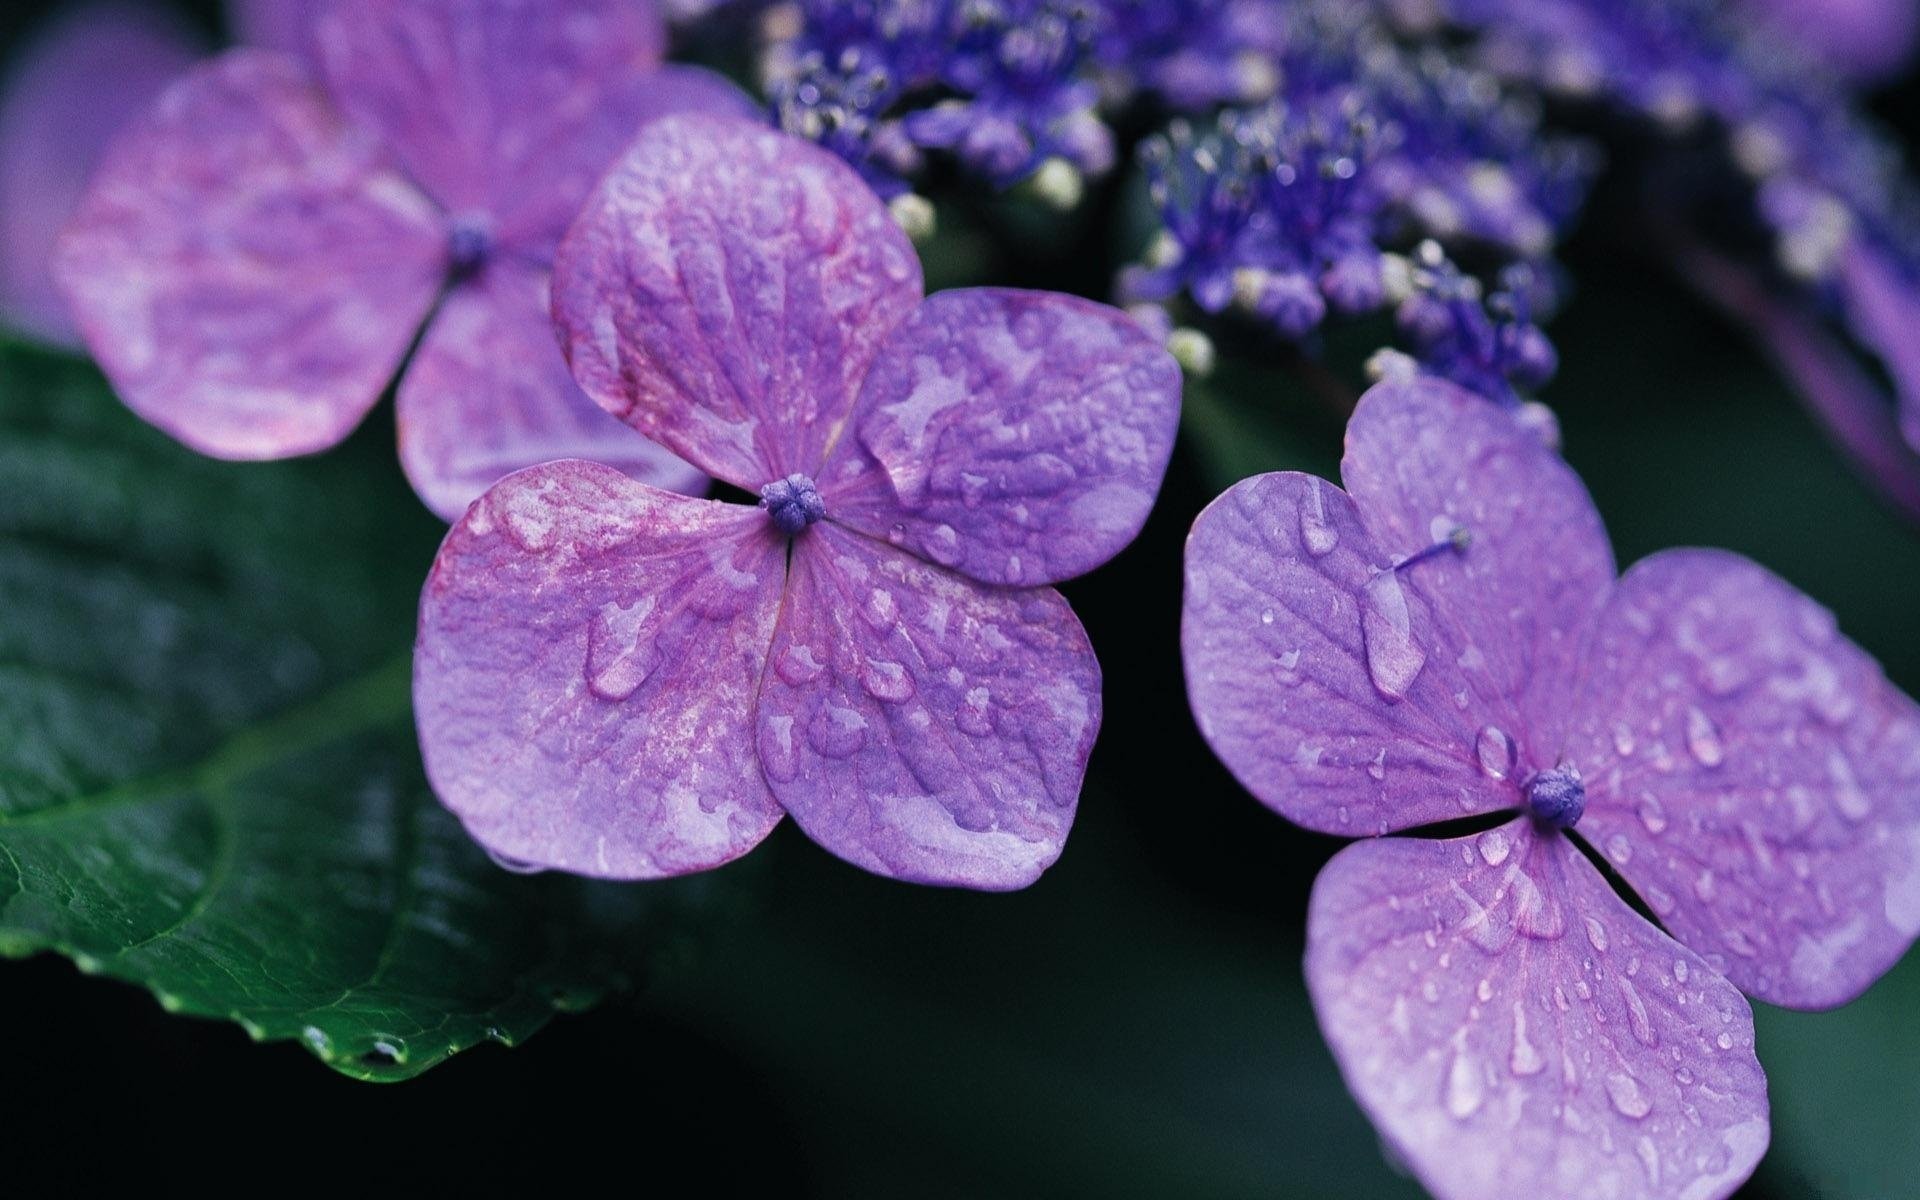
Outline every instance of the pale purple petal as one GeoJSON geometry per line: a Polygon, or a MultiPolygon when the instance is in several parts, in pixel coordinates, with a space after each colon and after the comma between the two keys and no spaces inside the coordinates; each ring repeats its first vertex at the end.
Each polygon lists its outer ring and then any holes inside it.
{"type": "Polygon", "coordinates": [[[367,139],[341,123],[295,61],[275,52],[238,49],[193,69],[116,141],[60,244],[56,270],[89,346],[125,401],[142,417],[199,451],[227,458],[271,458],[323,449],[341,439],[371,408],[388,383],[440,287],[445,261],[442,234],[433,207],[390,168],[367,139]]]}
{"type": "Polygon", "coordinates": [[[985,587],[823,522],[795,540],[790,580],[757,713],[760,758],[775,795],[811,838],[835,854],[878,873],[910,881],[999,890],[1026,886],[1059,857],[1101,716],[1100,670],[1079,622],[1059,594],[1044,588],[1009,590],[985,587]]]}
{"type": "Polygon", "coordinates": [[[1616,571],[1605,529],[1583,484],[1566,463],[1508,411],[1443,381],[1424,379],[1381,384],[1364,395],[1349,424],[1342,476],[1365,524],[1380,548],[1396,559],[1427,551],[1454,534],[1467,542],[1461,551],[1442,550],[1401,571],[1409,589],[1430,604],[1447,653],[1460,667],[1469,689],[1522,743],[1522,758],[1538,770],[1551,767],[1567,711],[1567,681],[1574,677],[1584,634],[1611,590],[1616,571]]]}
{"type": "Polygon", "coordinates": [[[504,227],[527,215],[514,210],[552,182],[576,188],[571,197],[577,203],[625,138],[614,140],[585,179],[571,156],[579,139],[592,137],[603,106],[659,63],[664,48],[664,25],[652,4],[636,0],[569,0],[560,14],[550,0],[332,0],[317,18],[314,35],[330,89],[341,109],[383,136],[412,177],[451,213],[489,213],[504,227]]]}
{"type": "Polygon", "coordinates": [[[78,203],[104,150],[118,131],[142,113],[161,89],[191,63],[198,52],[189,31],[154,7],[106,2],[72,10],[33,37],[11,61],[0,103],[0,320],[49,341],[74,347],[81,340],[52,276],[56,238],[78,203]]]}
{"type": "Polygon", "coordinates": [[[820,483],[832,519],[986,582],[1019,585],[1058,582],[1103,564],[1134,538],[1152,506],[1169,459],[1180,411],[1181,373],[1171,355],[1122,311],[1069,296],[998,289],[945,291],[930,298],[897,327],[876,358],[820,483]]]}
{"type": "Polygon", "coordinates": [[[1795,1008],[1828,1008],[1853,998],[1882,974],[1920,934],[1920,708],[1889,683],[1871,658],[1837,633],[1831,613],[1749,560],[1718,551],[1680,550],[1657,554],[1628,571],[1600,626],[1581,700],[1583,713],[1566,753],[1585,775],[1589,804],[1577,830],[1603,852],[1673,933],[1758,999],[1795,1008]]]}
{"type": "Polygon", "coordinates": [[[439,553],[423,594],[415,662],[415,708],[424,760],[436,793],[490,852],[512,862],[610,878],[655,878],[706,869],[738,857],[763,839],[780,817],[754,755],[751,717],[781,594],[786,546],[754,508],[683,498],[644,487],[608,467],[570,460],[531,468],[497,483],[454,527],[439,553]]]}
{"type": "Polygon", "coordinates": [[[1427,604],[1372,542],[1344,491],[1309,474],[1275,473],[1243,480],[1212,503],[1197,519],[1187,545],[1182,644],[1190,702],[1204,738],[1245,788],[1291,821],[1324,832],[1371,835],[1519,805],[1521,730],[1469,692],[1457,648],[1443,640],[1427,604]]]}
{"type": "Polygon", "coordinates": [[[230,31],[238,43],[252,47],[277,50],[293,55],[311,64],[315,58],[312,32],[317,0],[226,0],[230,31]]]}
{"type": "Polygon", "coordinates": [[[885,336],[921,299],[921,274],[913,248],[883,205],[844,161],[813,145],[743,121],[679,115],[650,124],[598,188],[560,248],[555,264],[554,313],[574,376],[598,403],[711,474],[751,490],[792,473],[815,474],[885,336]]]}
{"type": "Polygon", "coordinates": [[[1914,335],[1920,324],[1920,283],[1901,274],[1896,267],[1873,248],[1856,240],[1843,257],[1839,282],[1856,334],[1879,356],[1893,382],[1900,404],[1900,428],[1909,447],[1920,452],[1920,338],[1914,335]]]}
{"type": "Polygon", "coordinates": [[[1748,7],[1799,48],[1846,76],[1865,81],[1893,75],[1911,57],[1920,28],[1920,6],[1913,0],[1745,0],[1748,7]]]}
{"type": "Polygon", "coordinates": [[[1351,1090],[1402,1162],[1441,1200],[1610,1200],[1621,1197],[1711,1200],[1731,1194],[1756,1166],[1769,1141],[1766,1081],[1755,1056],[1751,1013],[1744,997],[1703,961],[1630,910],[1564,836],[1540,833],[1527,818],[1458,840],[1384,839],[1355,843],[1333,858],[1315,883],[1308,920],[1307,983],[1320,1023],[1351,1090]]]}
{"type": "Polygon", "coordinates": [[[545,272],[504,258],[449,291],[400,384],[397,402],[400,458],[411,483],[428,507],[448,521],[456,520],[471,502],[501,477],[539,462],[575,458],[601,463],[663,490],[696,494],[707,484],[700,472],[595,406],[574,383],[552,334],[545,272]]]}

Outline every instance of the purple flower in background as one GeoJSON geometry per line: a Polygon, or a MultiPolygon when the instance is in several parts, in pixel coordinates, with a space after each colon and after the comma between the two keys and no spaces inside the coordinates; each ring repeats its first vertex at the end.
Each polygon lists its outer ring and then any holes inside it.
{"type": "MultiPolygon", "coordinates": [[[[88,4],[68,12],[36,34],[10,68],[0,107],[0,320],[61,345],[78,346],[80,338],[53,279],[51,266],[57,235],[74,210],[110,140],[199,55],[202,48],[189,30],[153,6],[109,2],[88,4]]],[[[303,0],[236,0],[227,7],[238,35],[249,44],[293,51],[302,45],[303,0]]]]}
{"type": "Polygon", "coordinates": [[[749,112],[747,100],[721,79],[693,69],[659,66],[664,31],[651,6],[631,0],[569,0],[561,6],[522,0],[339,0],[320,9],[311,29],[317,72],[287,53],[237,49],[193,70],[116,142],[62,240],[56,269],[87,341],[123,398],[138,414],[196,449],[222,458],[268,459],[323,449],[341,440],[372,407],[420,334],[397,396],[401,461],[422,500],[449,520],[495,479],[530,462],[587,455],[669,488],[696,489],[701,480],[686,464],[620,429],[576,389],[555,346],[546,313],[549,265],[560,234],[603,169],[646,121],[670,111],[749,112]]]}
{"type": "Polygon", "coordinates": [[[1154,500],[1178,421],[1180,377],[1172,358],[1120,311],[1067,296],[983,288],[923,296],[918,261],[886,208],[840,159],[812,145],[744,122],[680,116],[653,124],[602,183],[557,253],[554,313],[574,375],[601,405],[711,474],[761,497],[757,507],[672,496],[586,462],[553,462],[502,479],[451,530],[424,590],[414,693],[425,762],[437,792],[480,842],[505,860],[614,878],[650,878],[710,868],[747,852],[787,813],[820,845],[857,865],[904,880],[1004,890],[1029,884],[1061,852],[1101,713],[1100,671],[1077,619],[1050,584],[1096,567],[1133,539],[1154,500]]]}
{"type": "Polygon", "coordinates": [[[1485,813],[1511,817],[1470,837],[1366,839],[1336,854],[1315,885],[1309,917],[1306,977],[1321,1023],[1350,1087],[1391,1146],[1441,1197],[1724,1197],[1753,1169],[1769,1139],[1767,1097],[1744,993],[1773,1004],[1818,1009],[1845,1003],[1879,977],[1920,934],[1920,712],[1817,604],[1750,561],[1722,552],[1677,549],[1652,556],[1617,579],[1604,528],[1577,476],[1507,415],[1447,383],[1384,383],[1363,397],[1348,429],[1343,490],[1307,474],[1273,473],[1239,483],[1199,516],[1188,545],[1183,641],[1190,697],[1203,735],[1244,786],[1283,815],[1315,831],[1373,836],[1485,813]],[[1575,843],[1601,853],[1665,928],[1637,916],[1575,843]]]}
{"type": "Polygon", "coordinates": [[[1743,0],[1740,6],[1771,23],[1786,40],[1814,54],[1828,67],[1848,77],[1870,81],[1892,75],[1910,60],[1920,28],[1920,5],[1913,0],[1743,0]]]}

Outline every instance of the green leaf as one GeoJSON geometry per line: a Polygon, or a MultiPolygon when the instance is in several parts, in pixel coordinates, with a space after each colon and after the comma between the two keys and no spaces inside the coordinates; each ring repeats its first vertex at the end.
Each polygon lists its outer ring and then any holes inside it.
{"type": "Polygon", "coordinates": [[[517,1042],[553,1015],[625,984],[673,942],[679,914],[711,904],[708,882],[628,887],[513,875],[491,864],[428,793],[409,716],[409,651],[418,589],[440,531],[399,479],[385,419],[331,455],[291,463],[227,464],[200,458],[137,422],[113,399],[92,367],[42,350],[0,343],[0,706],[0,954],[58,950],[89,971],[144,985],[170,1010],[234,1020],[258,1039],[297,1038],[335,1069],[370,1080],[406,1078],[480,1041],[517,1042]]]}

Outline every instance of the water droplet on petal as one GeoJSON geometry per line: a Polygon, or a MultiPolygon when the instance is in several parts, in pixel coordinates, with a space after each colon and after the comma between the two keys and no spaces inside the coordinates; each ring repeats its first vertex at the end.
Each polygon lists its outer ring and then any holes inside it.
{"type": "Polygon", "coordinates": [[[1632,756],[1635,749],[1635,740],[1631,730],[1625,723],[1615,723],[1612,729],[1612,738],[1617,753],[1623,758],[1632,756]]]}
{"type": "Polygon", "coordinates": [[[1683,959],[1677,959],[1674,964],[1673,973],[1676,981],[1683,984],[1687,982],[1690,972],[1689,964],[1683,959]]]}
{"type": "Polygon", "coordinates": [[[1727,1032],[1722,1032],[1715,1038],[1715,1044],[1723,1051],[1732,1050],[1734,1043],[1732,1037],[1727,1032]]]}
{"type": "Polygon", "coordinates": [[[1316,478],[1310,484],[1308,498],[1300,513],[1300,533],[1302,542],[1309,554],[1315,557],[1323,557],[1338,546],[1338,534],[1328,520],[1325,508],[1324,485],[1316,478]]]}
{"type": "Polygon", "coordinates": [[[965,734],[976,737],[986,736],[992,732],[989,689],[982,687],[974,687],[967,692],[955,715],[956,726],[965,734]]]}
{"type": "Polygon", "coordinates": [[[1637,812],[1645,829],[1649,834],[1658,835],[1668,827],[1668,820],[1658,799],[1649,794],[1643,797],[1637,807],[1637,812]]]}
{"type": "Polygon", "coordinates": [[[529,875],[542,873],[546,868],[539,864],[511,857],[488,849],[487,856],[499,867],[514,874],[529,875]]]}
{"type": "Polygon", "coordinates": [[[1476,996],[1480,1002],[1485,1003],[1491,1000],[1493,993],[1493,989],[1490,979],[1482,978],[1476,986],[1476,996]]]}
{"type": "Polygon", "coordinates": [[[1363,643],[1371,682],[1384,698],[1393,701],[1402,700],[1425,664],[1426,652],[1411,638],[1411,619],[1404,590],[1395,572],[1387,571],[1375,575],[1366,586],[1362,625],[1363,643]]]}
{"type": "Polygon", "coordinates": [[[1871,814],[1872,804],[1853,770],[1845,752],[1837,748],[1830,751],[1827,761],[1828,774],[1833,787],[1833,798],[1835,806],[1842,816],[1851,821],[1857,822],[1865,819],[1871,814]]]}
{"type": "Polygon", "coordinates": [[[922,540],[921,548],[930,559],[943,566],[952,566],[961,559],[961,551],[957,531],[950,525],[942,524],[933,528],[922,540]]]}
{"type": "Polygon", "coordinates": [[[1507,830],[1496,827],[1481,834],[1476,840],[1476,846],[1483,861],[1492,866],[1496,866],[1505,861],[1511,851],[1511,840],[1507,830]]]}
{"type": "Polygon", "coordinates": [[[648,596],[637,599],[629,607],[609,601],[597,611],[589,624],[586,675],[589,689],[602,699],[617,702],[630,698],[645,681],[657,661],[657,649],[644,628],[644,622],[656,607],[656,599],[648,596]]]}
{"type": "Polygon", "coordinates": [[[1286,686],[1296,686],[1302,679],[1297,670],[1302,656],[1301,650],[1296,648],[1287,650],[1279,655],[1277,661],[1279,681],[1286,686]]]}
{"type": "Polygon", "coordinates": [[[890,703],[904,702],[914,694],[915,688],[913,679],[899,663],[875,660],[868,662],[862,670],[860,677],[863,688],[874,698],[890,703]]]}
{"type": "Polygon", "coordinates": [[[868,621],[874,628],[884,631],[893,627],[898,621],[898,607],[894,595],[885,589],[875,588],[870,592],[865,608],[865,614],[868,621]]]}
{"type": "Polygon", "coordinates": [[[1607,857],[1617,864],[1624,865],[1630,861],[1632,854],[1632,847],[1630,842],[1623,834],[1615,833],[1608,837],[1605,846],[1605,850],[1607,857]]]}
{"type": "Polygon", "coordinates": [[[1684,1086],[1691,1086],[1695,1081],[1696,1077],[1694,1072],[1689,1068],[1683,1065],[1674,1069],[1673,1076],[1677,1084],[1684,1086]]]}
{"type": "Polygon", "coordinates": [[[1585,927],[1589,941],[1596,951],[1603,953],[1607,951],[1609,944],[1605,926],[1595,918],[1588,916],[1585,920],[1585,927]]]}
{"type": "Polygon", "coordinates": [[[1622,1115],[1634,1120],[1642,1119],[1651,1111],[1652,1103],[1636,1079],[1626,1073],[1613,1073],[1606,1078],[1605,1087],[1615,1109],[1622,1115]]]}
{"type": "Polygon", "coordinates": [[[1476,739],[1476,754],[1480,768],[1484,774],[1495,780],[1505,780],[1512,774],[1516,760],[1516,747],[1511,737],[1504,730],[1492,725],[1487,725],[1480,729],[1476,739]]]}
{"type": "Polygon", "coordinates": [[[1713,768],[1720,766],[1724,761],[1725,753],[1719,732],[1709,716],[1697,706],[1688,710],[1686,734],[1688,749],[1697,762],[1706,767],[1713,768]]]}
{"type": "Polygon", "coordinates": [[[1484,1082],[1477,1066],[1463,1048],[1457,1048],[1448,1071],[1445,1089],[1445,1106],[1454,1119],[1465,1120],[1479,1109],[1484,1099],[1484,1082]]]}
{"type": "Polygon", "coordinates": [[[1615,980],[1627,1009],[1630,1027],[1636,1039],[1648,1048],[1657,1046],[1658,1038],[1643,1000],[1634,986],[1625,976],[1616,975],[1615,980]]]}
{"type": "Polygon", "coordinates": [[[799,643],[788,645],[775,664],[776,673],[788,685],[796,687],[803,686],[818,677],[825,668],[825,664],[818,659],[813,648],[799,643]]]}
{"type": "Polygon", "coordinates": [[[830,703],[815,714],[808,727],[808,741],[815,751],[828,758],[843,759],[855,753],[864,745],[867,722],[858,711],[830,703]]]}
{"type": "Polygon", "coordinates": [[[1512,1006],[1513,1022],[1513,1043],[1509,1061],[1510,1070],[1517,1076],[1531,1076],[1544,1068],[1544,1058],[1528,1037],[1525,1011],[1523,1002],[1516,1000],[1512,1006]]]}
{"type": "Polygon", "coordinates": [[[1271,625],[1275,619],[1274,614],[1272,609],[1268,608],[1263,610],[1260,616],[1261,623],[1264,625],[1271,625]]]}
{"type": "Polygon", "coordinates": [[[1384,746],[1373,759],[1369,761],[1366,768],[1369,776],[1374,780],[1379,781],[1384,779],[1385,771],[1386,751],[1384,746]]]}

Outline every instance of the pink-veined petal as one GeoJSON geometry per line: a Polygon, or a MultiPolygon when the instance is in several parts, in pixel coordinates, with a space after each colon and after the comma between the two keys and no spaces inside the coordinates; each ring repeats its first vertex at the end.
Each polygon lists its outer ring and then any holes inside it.
{"type": "Polygon", "coordinates": [[[1376,544],[1394,558],[1415,554],[1464,529],[1465,549],[1439,552],[1402,572],[1411,591],[1426,599],[1472,693],[1504,714],[1499,724],[1522,741],[1522,759],[1532,770],[1551,769],[1585,632],[1610,593],[1616,572],[1606,531],[1582,482],[1563,460],[1507,411],[1449,383],[1425,378],[1379,385],[1364,395],[1348,427],[1342,478],[1376,544]]]}
{"type": "Polygon", "coordinates": [[[35,34],[8,65],[4,94],[0,99],[0,320],[51,342],[76,347],[81,340],[51,273],[57,236],[77,205],[104,151],[119,130],[140,115],[163,88],[191,64],[198,51],[190,32],[157,7],[103,2],[74,9],[35,34]]]}
{"type": "Polygon", "coordinates": [[[816,475],[886,334],[921,300],[921,273],[913,248],[881,202],[844,162],[814,145],[744,121],[677,115],[651,123],[604,179],[560,247],[554,269],[554,314],[575,378],[601,405],[711,474],[751,490],[794,472],[816,475]]]}
{"type": "Polygon", "coordinates": [[[1585,775],[1589,803],[1577,831],[1602,851],[1672,932],[1756,998],[1792,1008],[1826,1008],[1854,998],[1895,962],[1920,933],[1920,707],[1890,684],[1870,657],[1837,633],[1832,614],[1756,564],[1724,551],[1676,550],[1652,556],[1627,572],[1599,627],[1568,757],[1585,775]]]}
{"type": "Polygon", "coordinates": [[[533,467],[499,482],[455,525],[437,557],[423,594],[415,662],[414,703],[424,760],[436,793],[488,850],[509,861],[609,878],[655,878],[706,869],[736,858],[763,839],[780,817],[754,755],[751,718],[781,593],[786,547],[758,510],[661,493],[597,464],[569,461],[533,467]]]}
{"type": "Polygon", "coordinates": [[[1170,354],[1122,311],[1069,296],[1001,289],[966,289],[934,294],[895,328],[868,372],[853,414],[820,481],[831,518],[985,582],[1018,585],[1058,582],[1102,565],[1137,535],[1157,495],[1178,425],[1182,376],[1170,354]]]}
{"type": "MultiPolygon", "coordinates": [[[[452,213],[487,213],[504,226],[520,215],[501,205],[568,179],[570,145],[595,126],[607,101],[660,63],[665,28],[653,5],[643,0],[568,0],[561,12],[548,0],[333,0],[320,10],[313,33],[330,91],[343,110],[384,137],[403,166],[430,195],[452,213]]],[[[597,175],[597,167],[573,192],[576,205],[597,175]]]]}
{"type": "Polygon", "coordinates": [[[1084,632],[1065,600],[1048,588],[1005,590],[984,586],[823,522],[795,541],[789,585],[758,709],[757,732],[761,761],[775,795],[811,838],[835,854],[875,872],[909,881],[1001,890],[1026,886],[1057,858],[1067,835],[1101,714],[1100,671],[1084,632]]]}
{"type": "Polygon", "coordinates": [[[1335,485],[1309,475],[1288,472],[1257,476],[1235,485],[1201,513],[1187,542],[1182,644],[1190,702],[1204,738],[1244,787],[1288,819],[1314,830],[1352,834],[1381,833],[1520,805],[1519,729],[1507,727],[1467,689],[1457,647],[1443,640],[1426,602],[1403,578],[1431,563],[1396,572],[1362,527],[1351,499],[1335,485]]]}
{"type": "Polygon", "coordinates": [[[667,491],[698,494],[707,482],[697,470],[595,406],[574,383],[554,338],[548,315],[546,272],[503,258],[449,291],[401,381],[397,401],[400,458],[410,481],[428,507],[450,522],[497,480],[525,467],[559,459],[583,459],[611,466],[636,479],[667,491]]]}
{"type": "Polygon", "coordinates": [[[442,233],[432,206],[389,167],[367,138],[341,123],[294,59],[274,52],[238,49],[198,67],[165,91],[151,111],[117,138],[60,243],[56,269],[87,343],[123,398],[142,417],[197,450],[225,458],[274,458],[322,449],[339,441],[361,420],[385,388],[440,287],[445,261],[442,233]]]}
{"type": "Polygon", "coordinates": [[[1315,883],[1308,920],[1307,983],[1320,1023],[1350,1088],[1398,1157],[1441,1200],[1609,1200],[1620,1197],[1714,1200],[1732,1193],[1756,1166],[1769,1141],[1766,1081],[1755,1055],[1751,1012],[1744,998],[1703,960],[1634,913],[1568,841],[1521,819],[1468,838],[1441,841],[1393,838],[1358,842],[1334,856],[1315,883]]]}

